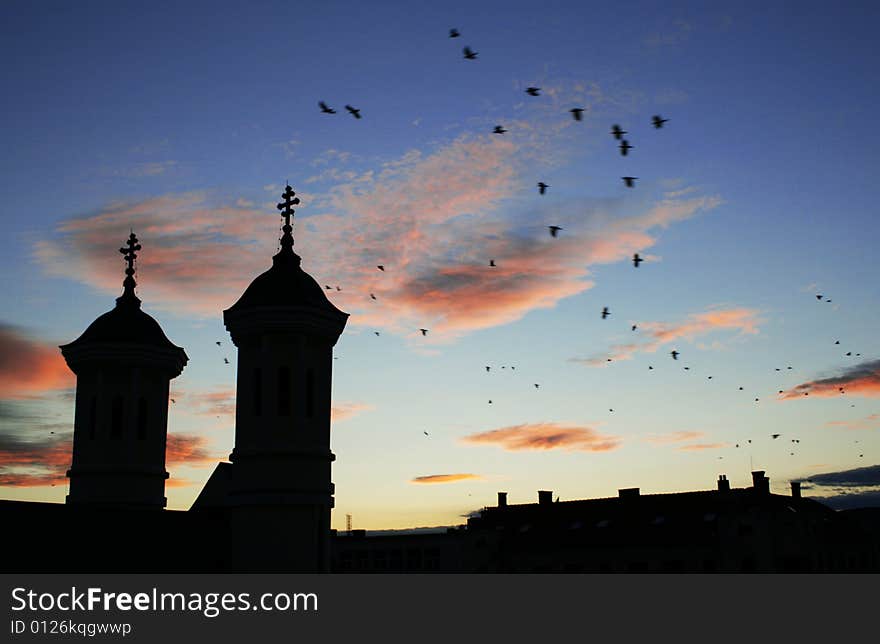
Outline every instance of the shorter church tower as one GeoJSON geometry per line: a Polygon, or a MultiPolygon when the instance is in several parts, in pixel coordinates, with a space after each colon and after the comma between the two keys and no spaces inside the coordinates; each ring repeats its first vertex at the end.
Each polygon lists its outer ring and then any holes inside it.
{"type": "Polygon", "coordinates": [[[67,474],[71,482],[66,503],[161,509],[165,507],[164,485],[169,475],[165,468],[169,382],[180,374],[188,359],[183,349],[171,343],[155,319],[141,310],[141,300],[135,295],[134,262],[141,247],[133,231],[125,248],[120,249],[126,260],[124,292],[116,301],[115,308],[96,319],[78,339],[60,348],[69,367],[77,376],[72,465],[67,474]]]}

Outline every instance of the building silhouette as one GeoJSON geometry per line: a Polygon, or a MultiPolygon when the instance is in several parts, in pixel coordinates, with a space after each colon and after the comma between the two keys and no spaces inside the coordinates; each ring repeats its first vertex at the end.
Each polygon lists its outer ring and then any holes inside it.
{"type": "Polygon", "coordinates": [[[279,249],[269,269],[254,279],[238,300],[223,313],[225,325],[238,351],[234,448],[227,462],[219,462],[189,511],[165,510],[165,465],[170,381],[181,373],[188,360],[185,351],[173,344],[135,296],[134,262],[141,247],[133,231],[121,252],[126,262],[123,292],[112,310],[97,318],[80,337],[59,349],[77,379],[70,489],[65,504],[0,500],[0,544],[8,555],[7,572],[571,572],[876,571],[880,568],[880,510],[836,512],[814,500],[803,499],[795,482],[790,496],[771,494],[764,472],[754,472],[752,488],[732,489],[722,474],[715,490],[643,496],[637,488],[620,490],[618,498],[554,502],[552,492],[541,490],[537,504],[508,505],[506,493],[499,493],[497,506],[484,508],[464,525],[438,532],[372,536],[361,530],[337,534],[329,528],[334,491],[331,475],[330,427],[332,351],[349,317],[330,302],[294,252],[291,219],[299,201],[288,185],[278,206],[285,220],[279,249]]]}

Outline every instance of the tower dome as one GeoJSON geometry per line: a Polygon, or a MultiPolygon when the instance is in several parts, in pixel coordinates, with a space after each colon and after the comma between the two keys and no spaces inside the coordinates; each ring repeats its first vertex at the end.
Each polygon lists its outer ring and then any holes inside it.
{"type": "Polygon", "coordinates": [[[141,247],[132,231],[125,248],[120,249],[127,262],[123,294],[117,299],[115,308],[99,317],[75,341],[60,347],[64,360],[77,376],[72,464],[66,475],[71,479],[67,503],[161,509],[165,506],[164,485],[169,475],[165,468],[165,455],[170,380],[179,375],[188,361],[186,353],[167,338],[156,320],[141,310],[141,302],[134,292],[134,262],[141,247]]]}

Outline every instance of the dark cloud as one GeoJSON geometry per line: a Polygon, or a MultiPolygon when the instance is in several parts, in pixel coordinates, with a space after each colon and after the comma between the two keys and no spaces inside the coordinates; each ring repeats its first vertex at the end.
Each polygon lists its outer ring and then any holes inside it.
{"type": "Polygon", "coordinates": [[[880,486],[880,465],[874,465],[865,467],[837,472],[826,473],[810,476],[807,481],[816,486],[839,487],[867,487],[880,486]]]}
{"type": "Polygon", "coordinates": [[[870,360],[840,370],[839,375],[808,381],[780,394],[781,399],[803,399],[805,392],[814,396],[829,397],[837,397],[841,395],[841,387],[847,395],[855,395],[874,398],[880,397],[880,360],[870,360]]]}

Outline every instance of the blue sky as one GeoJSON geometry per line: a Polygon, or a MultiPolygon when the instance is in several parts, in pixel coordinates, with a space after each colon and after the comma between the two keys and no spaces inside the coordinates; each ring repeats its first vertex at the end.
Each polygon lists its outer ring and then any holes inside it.
{"type": "Polygon", "coordinates": [[[878,103],[875,68],[877,9],[854,3],[541,3],[336,3],[9,3],[3,7],[0,72],[4,93],[0,190],[3,360],[0,387],[4,497],[63,501],[64,443],[72,432],[72,406],[57,345],[75,339],[120,293],[123,264],[117,251],[132,226],[142,240],[138,296],[191,361],[172,387],[180,399],[171,409],[169,430],[185,447],[171,463],[170,507],[187,508],[212,468],[231,449],[234,372],[221,358],[234,359],[221,314],[268,264],[279,237],[276,203],[287,180],[303,198],[293,232],[306,269],[322,284],[344,288],[327,294],[352,317],[336,351],[333,391],[337,528],[350,512],[360,528],[450,524],[507,489],[513,502],[533,501],[536,489],[554,489],[563,499],[613,495],[619,487],[641,486],[644,492],[706,488],[723,472],[737,485],[747,485],[750,467],[766,469],[777,492],[791,479],[874,465],[878,457],[878,283],[876,266],[878,134],[869,109],[878,103]],[[623,158],[608,130],[621,123],[635,149],[623,158]],[[412,483],[418,476],[473,475],[453,482],[412,483]],[[851,388],[843,398],[824,380],[837,377],[851,388]],[[649,259],[636,270],[628,260],[634,251],[649,259]],[[34,417],[59,426],[51,439],[34,417]],[[670,119],[662,130],[650,126],[654,113],[670,119]],[[582,123],[571,119],[571,107],[586,108],[582,123]],[[465,44],[479,53],[473,62],[461,57],[465,44]],[[361,121],[344,112],[346,103],[361,109],[361,121]],[[634,189],[623,187],[624,175],[640,177],[634,189]],[[550,224],[564,227],[555,240],[546,233],[550,224]],[[338,112],[321,114],[321,99],[338,112]]]}

